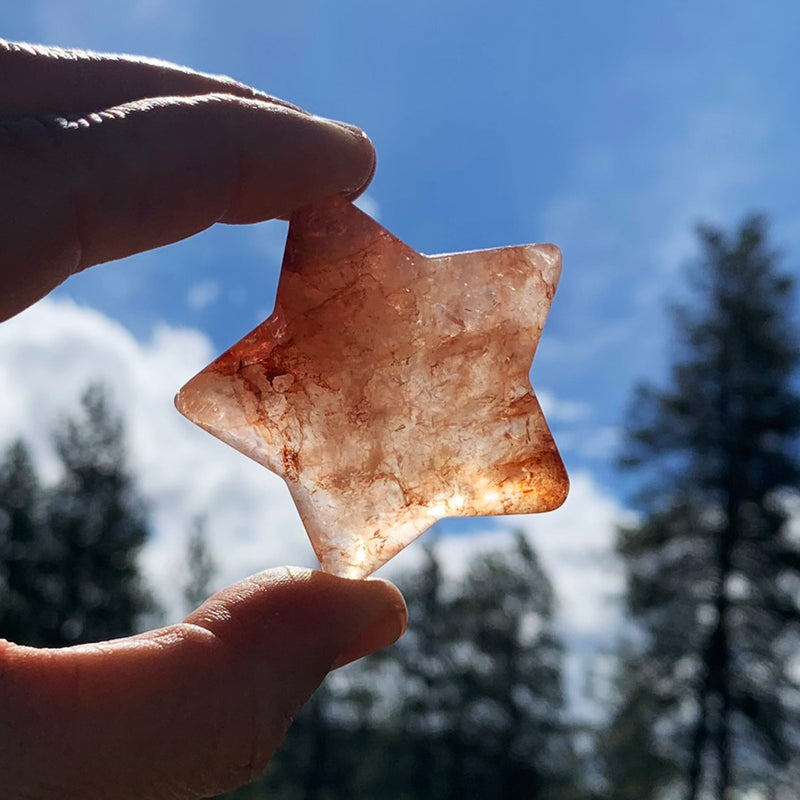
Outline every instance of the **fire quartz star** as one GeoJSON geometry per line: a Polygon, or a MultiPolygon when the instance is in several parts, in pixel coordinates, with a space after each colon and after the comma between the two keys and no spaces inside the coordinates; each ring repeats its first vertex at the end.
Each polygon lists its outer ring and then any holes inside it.
{"type": "Polygon", "coordinates": [[[527,375],[559,278],[562,256],[555,245],[530,245],[428,257],[413,250],[351,204],[337,197],[302,209],[292,215],[273,315],[183,386],[175,401],[181,414],[285,479],[324,571],[348,577],[366,577],[437,521],[448,516],[542,512],[557,508],[567,496],[568,478],[527,375]]]}

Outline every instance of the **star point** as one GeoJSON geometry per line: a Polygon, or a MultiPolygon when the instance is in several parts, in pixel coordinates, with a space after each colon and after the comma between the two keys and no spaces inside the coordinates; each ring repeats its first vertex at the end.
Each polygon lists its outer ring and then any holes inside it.
{"type": "Polygon", "coordinates": [[[185,385],[176,398],[177,407],[187,418],[284,478],[324,570],[350,577],[368,576],[443,516],[546,512],[563,503],[568,487],[566,473],[527,375],[560,276],[561,254],[555,245],[531,245],[434,256],[420,255],[350,203],[336,197],[296,212],[291,220],[273,315],[185,385]]]}

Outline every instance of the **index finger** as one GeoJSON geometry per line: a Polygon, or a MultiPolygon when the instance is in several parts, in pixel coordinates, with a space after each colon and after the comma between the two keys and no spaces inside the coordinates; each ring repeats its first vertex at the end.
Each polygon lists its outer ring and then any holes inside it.
{"type": "Polygon", "coordinates": [[[296,106],[238,82],[226,76],[206,74],[160,60],[136,56],[100,53],[11,42],[0,39],[0,117],[97,111],[137,100],[166,96],[189,96],[218,93],[268,102],[299,111],[296,106]]]}
{"type": "Polygon", "coordinates": [[[217,222],[246,223],[282,216],[303,205],[337,193],[355,197],[373,177],[375,158],[371,142],[362,131],[273,104],[227,95],[209,94],[196,97],[174,97],[139,101],[81,116],[23,116],[0,122],[0,171],[5,185],[0,197],[0,265],[3,284],[0,294],[0,320],[16,314],[80,269],[187,238],[217,222]]]}

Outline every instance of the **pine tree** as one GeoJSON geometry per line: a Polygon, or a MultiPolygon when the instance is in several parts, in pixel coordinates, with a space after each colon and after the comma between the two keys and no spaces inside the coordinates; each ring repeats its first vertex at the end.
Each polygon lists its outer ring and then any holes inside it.
{"type": "Polygon", "coordinates": [[[377,702],[393,710],[381,723],[387,748],[368,796],[438,800],[529,798],[533,800],[579,798],[580,775],[568,774],[575,763],[565,717],[562,683],[562,648],[555,633],[553,589],[528,542],[520,534],[514,547],[476,555],[461,580],[444,580],[436,549],[428,547],[423,567],[397,580],[409,606],[409,631],[394,647],[363,662],[360,674],[376,673],[377,702]],[[387,704],[386,690],[394,685],[395,700],[387,704]]]}
{"type": "Polygon", "coordinates": [[[122,421],[113,410],[102,386],[93,385],[83,395],[79,415],[64,420],[54,435],[55,448],[63,469],[63,478],[51,494],[48,506],[49,523],[57,549],[59,589],[55,606],[56,620],[49,634],[49,645],[58,646],[124,636],[136,631],[140,615],[154,610],[153,601],[143,582],[138,563],[139,553],[148,535],[145,509],[127,464],[122,421]]]}
{"type": "Polygon", "coordinates": [[[35,646],[45,644],[41,631],[42,615],[46,613],[49,564],[49,544],[43,516],[43,491],[28,448],[22,440],[16,440],[8,449],[0,468],[0,637],[22,644],[35,646]]]}
{"type": "Polygon", "coordinates": [[[427,798],[445,800],[461,785],[456,764],[462,753],[459,728],[461,688],[453,668],[452,649],[458,640],[449,612],[450,600],[444,596],[441,569],[435,550],[429,546],[423,548],[424,563],[420,567],[397,578],[409,608],[409,628],[405,636],[396,644],[336,673],[322,696],[324,715],[302,713],[298,719],[308,735],[315,730],[317,737],[326,736],[330,743],[327,754],[327,790],[329,797],[427,798]]]}
{"type": "Polygon", "coordinates": [[[384,655],[398,672],[397,681],[399,693],[395,720],[401,736],[402,746],[397,754],[405,775],[405,789],[409,797],[445,798],[460,790],[462,783],[459,768],[464,752],[461,726],[463,685],[459,679],[453,653],[461,637],[452,614],[452,597],[446,596],[441,564],[434,546],[429,544],[423,548],[424,562],[422,566],[399,581],[407,603],[409,614],[409,628],[402,640],[384,655]]]}
{"type": "Polygon", "coordinates": [[[762,218],[752,217],[732,236],[711,228],[699,229],[702,257],[691,278],[695,301],[675,308],[677,351],[667,389],[646,387],[636,393],[622,463],[644,477],[640,523],[620,534],[618,545],[628,572],[628,608],[641,634],[620,662],[618,712],[604,740],[611,794],[616,800],[658,798],[679,790],[687,800],[703,796],[729,800],[749,786],[767,786],[797,753],[800,691],[789,665],[797,653],[800,618],[800,549],[788,534],[785,491],[797,488],[800,471],[797,444],[800,433],[800,399],[794,385],[798,363],[797,333],[792,324],[792,280],[778,270],[762,218]]]}
{"type": "Polygon", "coordinates": [[[194,610],[210,596],[212,589],[212,582],[218,569],[211,550],[206,531],[206,521],[204,517],[197,517],[193,521],[186,548],[186,578],[183,585],[183,597],[188,611],[194,610]]]}
{"type": "Polygon", "coordinates": [[[552,587],[528,541],[519,533],[514,548],[474,558],[457,598],[454,612],[464,641],[473,649],[462,662],[461,682],[468,687],[461,698],[463,710],[462,726],[468,754],[462,766],[471,787],[465,796],[486,798],[574,798],[581,776],[568,773],[576,764],[565,716],[562,676],[563,649],[554,628],[554,597],[552,587]]]}

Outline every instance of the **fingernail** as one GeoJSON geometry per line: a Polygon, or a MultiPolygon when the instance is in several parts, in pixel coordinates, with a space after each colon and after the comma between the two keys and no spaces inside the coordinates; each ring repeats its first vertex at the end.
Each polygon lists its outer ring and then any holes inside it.
{"type": "Polygon", "coordinates": [[[360,181],[358,186],[351,190],[344,193],[344,198],[351,202],[358,198],[366,189],[372,181],[376,170],[376,157],[374,148],[370,140],[365,136],[370,144],[372,158],[370,167],[364,179],[360,181]]]}
{"type": "Polygon", "coordinates": [[[402,607],[391,607],[381,614],[356,637],[333,662],[331,669],[336,669],[383,648],[395,642],[404,634],[407,624],[407,611],[404,604],[402,607]]]}
{"type": "Polygon", "coordinates": [[[359,127],[352,124],[330,118],[314,115],[317,120],[343,128],[350,132],[355,134],[360,137],[368,139],[366,133],[359,127]]]}
{"type": "Polygon", "coordinates": [[[359,197],[371,182],[374,176],[376,168],[376,156],[374,147],[370,138],[360,127],[342,121],[319,117],[320,120],[344,130],[358,138],[360,146],[368,150],[370,158],[369,168],[357,184],[344,190],[342,194],[348,201],[352,201],[359,197]]]}

